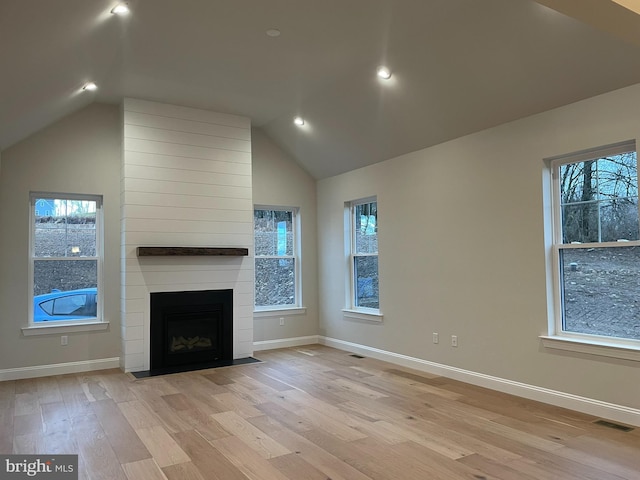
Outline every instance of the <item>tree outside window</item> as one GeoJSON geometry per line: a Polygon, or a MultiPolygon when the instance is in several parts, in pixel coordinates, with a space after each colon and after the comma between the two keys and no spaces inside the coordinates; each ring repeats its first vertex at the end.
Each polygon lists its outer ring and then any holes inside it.
{"type": "Polygon", "coordinates": [[[351,202],[351,286],[353,307],[379,310],[378,251],[378,222],[377,201],[373,200],[351,202]]]}
{"type": "Polygon", "coordinates": [[[639,233],[637,156],[634,143],[602,148],[590,155],[583,154],[556,159],[552,165],[554,180],[554,213],[556,217],[554,240],[557,255],[555,261],[558,280],[558,332],[571,335],[591,335],[640,341],[640,250],[639,233]]]}

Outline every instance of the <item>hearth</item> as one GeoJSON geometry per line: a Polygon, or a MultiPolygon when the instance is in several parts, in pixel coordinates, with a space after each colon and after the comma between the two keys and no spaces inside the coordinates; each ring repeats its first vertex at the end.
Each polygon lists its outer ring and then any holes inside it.
{"type": "Polygon", "coordinates": [[[150,370],[169,369],[177,367],[184,371],[189,367],[200,368],[204,365],[228,362],[233,360],[233,290],[215,290],[151,293],[150,340],[150,370]]]}

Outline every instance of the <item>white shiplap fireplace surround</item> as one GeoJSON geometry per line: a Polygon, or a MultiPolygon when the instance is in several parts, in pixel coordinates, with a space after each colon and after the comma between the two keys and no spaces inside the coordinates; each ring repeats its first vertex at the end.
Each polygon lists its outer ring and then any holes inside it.
{"type": "Polygon", "coordinates": [[[121,189],[121,336],[122,342],[121,367],[126,371],[141,371],[150,369],[150,293],[158,292],[233,289],[233,358],[243,358],[253,355],[253,222],[250,121],[246,118],[203,110],[126,98],[123,103],[123,159],[121,189]],[[175,247],[240,247],[249,249],[249,256],[195,256],[137,257],[138,246],[175,247]]]}

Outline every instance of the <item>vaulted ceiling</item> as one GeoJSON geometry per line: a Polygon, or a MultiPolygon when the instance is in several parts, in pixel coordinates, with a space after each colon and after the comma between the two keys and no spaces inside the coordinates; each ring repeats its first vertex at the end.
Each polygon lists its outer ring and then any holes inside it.
{"type": "Polygon", "coordinates": [[[417,150],[496,125],[640,82],[640,16],[609,0],[129,0],[130,14],[122,17],[109,13],[118,1],[98,0],[0,0],[0,151],[58,119],[93,102],[119,103],[123,97],[142,98],[247,116],[316,178],[323,178],[417,150]],[[387,82],[375,76],[377,65],[387,65],[394,75],[387,82]],[[95,81],[99,89],[90,93],[80,88],[86,82],[95,81]],[[306,119],[303,128],[292,124],[296,114],[306,119]],[[267,29],[279,29],[280,37],[267,36],[267,29]]]}

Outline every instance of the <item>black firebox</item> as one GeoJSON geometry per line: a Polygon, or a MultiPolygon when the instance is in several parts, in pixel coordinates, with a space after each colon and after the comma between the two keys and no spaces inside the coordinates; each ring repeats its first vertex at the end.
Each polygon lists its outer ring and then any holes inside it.
{"type": "Polygon", "coordinates": [[[205,364],[233,361],[233,290],[216,290],[151,293],[150,316],[150,370],[164,369],[174,367],[197,367],[205,364]]]}

